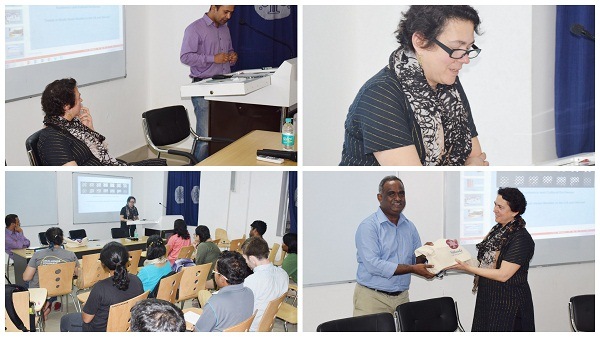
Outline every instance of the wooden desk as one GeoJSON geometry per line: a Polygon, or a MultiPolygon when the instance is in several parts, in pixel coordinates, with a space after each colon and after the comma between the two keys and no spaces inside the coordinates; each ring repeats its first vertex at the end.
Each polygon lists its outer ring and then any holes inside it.
{"type": "MultiPolygon", "coordinates": [[[[65,247],[66,250],[74,252],[78,259],[81,259],[83,255],[99,253],[104,245],[113,241],[121,243],[129,250],[145,250],[146,247],[147,237],[140,237],[138,241],[134,241],[122,238],[120,239],[115,239],[101,240],[88,242],[88,245],[84,247],[79,247],[73,248],[65,247]]],[[[13,255],[15,278],[15,284],[24,285],[24,282],[22,276],[29,261],[35,252],[30,249],[17,249],[13,250],[12,249],[13,255]]]]}
{"type": "Polygon", "coordinates": [[[289,166],[297,166],[296,162],[285,159],[282,164],[277,164],[260,161],[256,159],[256,151],[264,149],[282,149],[281,138],[281,133],[261,130],[254,130],[226,147],[197,164],[199,166],[289,166]]]}

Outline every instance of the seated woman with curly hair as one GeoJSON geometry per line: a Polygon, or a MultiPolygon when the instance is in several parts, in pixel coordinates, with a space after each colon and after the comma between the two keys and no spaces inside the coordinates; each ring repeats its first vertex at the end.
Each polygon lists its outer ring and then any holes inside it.
{"type": "Polygon", "coordinates": [[[42,166],[124,166],[128,165],[143,166],[161,166],[166,164],[165,159],[150,159],[130,164],[116,159],[110,155],[103,135],[95,131],[91,114],[88,108],[82,105],[83,100],[77,86],[76,80],[69,78],[56,80],[46,86],[41,98],[42,109],[45,113],[44,122],[45,127],[40,134],[37,147],[42,166]]]}

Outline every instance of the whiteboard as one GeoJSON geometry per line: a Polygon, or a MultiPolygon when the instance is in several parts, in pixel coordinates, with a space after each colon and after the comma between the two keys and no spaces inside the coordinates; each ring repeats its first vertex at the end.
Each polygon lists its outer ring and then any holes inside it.
{"type": "Polygon", "coordinates": [[[5,214],[17,214],[23,227],[58,225],[57,176],[56,172],[5,172],[5,214]]]}

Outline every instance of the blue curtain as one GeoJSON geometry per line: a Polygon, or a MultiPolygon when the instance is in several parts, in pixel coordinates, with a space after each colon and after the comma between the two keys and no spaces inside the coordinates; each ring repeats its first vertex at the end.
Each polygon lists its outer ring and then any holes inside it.
{"type": "Polygon", "coordinates": [[[200,172],[178,172],[168,171],[168,178],[167,205],[167,215],[182,215],[185,221],[188,226],[197,226],[198,222],[199,195],[200,181],[200,172]]]}
{"type": "Polygon", "coordinates": [[[289,174],[288,178],[288,198],[289,202],[288,207],[288,211],[290,222],[290,233],[297,233],[297,175],[297,171],[292,171],[287,173],[289,174]]]}
{"type": "Polygon", "coordinates": [[[238,54],[238,61],[231,71],[266,67],[279,67],[283,61],[297,57],[297,6],[269,5],[241,6],[236,6],[231,18],[228,23],[234,49],[238,54]]]}
{"type": "Polygon", "coordinates": [[[595,152],[595,118],[594,114],[595,106],[594,93],[595,89],[594,76],[595,72],[594,47],[594,41],[573,34],[569,31],[573,24],[580,24],[588,31],[595,35],[595,23],[594,6],[557,6],[556,29],[555,87],[555,124],[557,157],[562,157],[584,152],[595,152]]]}

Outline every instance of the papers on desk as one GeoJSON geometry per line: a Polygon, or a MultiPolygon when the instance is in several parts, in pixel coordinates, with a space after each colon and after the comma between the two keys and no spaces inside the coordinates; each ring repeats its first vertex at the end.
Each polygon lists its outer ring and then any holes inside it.
{"type": "Polygon", "coordinates": [[[200,315],[192,311],[188,311],[184,313],[184,317],[185,321],[194,325],[195,325],[198,320],[200,316],[200,315]]]}
{"type": "Polygon", "coordinates": [[[432,268],[428,268],[429,272],[436,274],[446,268],[456,264],[455,258],[464,262],[473,259],[470,253],[459,245],[457,240],[453,239],[440,239],[432,243],[435,245],[431,246],[425,245],[415,250],[415,256],[424,255],[428,262],[427,263],[435,266],[432,268]]]}

